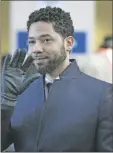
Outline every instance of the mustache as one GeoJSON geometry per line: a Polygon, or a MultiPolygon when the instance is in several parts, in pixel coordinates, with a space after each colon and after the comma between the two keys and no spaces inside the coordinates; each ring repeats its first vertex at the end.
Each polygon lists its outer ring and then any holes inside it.
{"type": "Polygon", "coordinates": [[[31,56],[33,60],[34,60],[47,59],[48,58],[47,55],[46,55],[39,53],[33,53],[29,56],[31,56]]]}

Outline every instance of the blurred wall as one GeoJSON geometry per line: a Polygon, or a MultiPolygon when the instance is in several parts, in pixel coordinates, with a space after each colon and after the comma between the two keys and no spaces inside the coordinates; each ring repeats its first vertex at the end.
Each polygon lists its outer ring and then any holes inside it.
{"type": "MultiPolygon", "coordinates": [[[[98,48],[98,47],[101,43],[106,35],[112,34],[112,1],[96,1],[96,12],[95,29],[95,41],[94,50],[98,48]]],[[[2,15],[1,13],[2,21],[1,19],[2,23],[1,38],[1,43],[2,55],[6,53],[8,51],[9,47],[9,37],[8,39],[9,33],[9,8],[10,10],[9,5],[10,1],[1,1],[2,8],[1,11],[2,15]]]]}
{"type": "Polygon", "coordinates": [[[83,54],[93,51],[94,35],[95,15],[95,1],[11,1],[10,6],[10,21],[11,19],[10,26],[10,37],[10,52],[14,52],[16,48],[26,48],[28,52],[27,39],[26,22],[28,19],[29,14],[33,11],[40,8],[48,6],[48,5],[54,7],[60,7],[67,12],[70,12],[70,15],[73,21],[73,25],[75,30],[75,32],[74,36],[76,40],[76,45],[74,45],[70,55],[83,54]],[[18,12],[17,9],[22,11],[20,11],[18,12]]]}
{"type": "Polygon", "coordinates": [[[96,20],[95,35],[95,44],[94,49],[97,49],[103,41],[104,37],[104,36],[108,35],[112,35],[113,34],[112,29],[112,10],[113,12],[112,7],[112,1],[96,1],[96,20]]]}

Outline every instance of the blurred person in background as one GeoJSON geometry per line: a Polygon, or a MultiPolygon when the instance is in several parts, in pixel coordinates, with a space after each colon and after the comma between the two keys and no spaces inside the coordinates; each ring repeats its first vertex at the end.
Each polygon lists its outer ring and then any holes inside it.
{"type": "Polygon", "coordinates": [[[112,43],[113,45],[113,37],[106,37],[104,40],[103,44],[102,44],[96,52],[92,52],[87,54],[83,56],[77,56],[76,59],[81,70],[83,72],[98,79],[111,83],[113,83],[112,76],[112,71],[113,73],[112,66],[112,59],[113,47],[112,43]]]}
{"type": "Polygon", "coordinates": [[[2,134],[1,145],[2,151],[7,148],[10,144],[14,143],[15,151],[20,152],[64,152],[68,151],[72,152],[81,151],[79,152],[109,151],[113,151],[113,115],[112,86],[111,84],[94,78],[81,72],[75,60],[69,62],[69,56],[74,43],[74,29],[72,20],[69,13],[64,11],[60,8],[45,7],[35,11],[30,14],[27,24],[28,34],[28,44],[29,56],[25,61],[26,53],[25,49],[17,49],[13,56],[9,56],[5,59],[2,72],[4,76],[2,83],[2,92],[1,115],[2,134]],[[31,71],[34,70],[35,74],[31,71]]]}
{"type": "Polygon", "coordinates": [[[113,37],[111,36],[106,36],[104,39],[103,43],[101,44],[103,45],[100,45],[99,49],[96,51],[101,52],[105,52],[109,50],[107,49],[113,50],[113,37]]]}

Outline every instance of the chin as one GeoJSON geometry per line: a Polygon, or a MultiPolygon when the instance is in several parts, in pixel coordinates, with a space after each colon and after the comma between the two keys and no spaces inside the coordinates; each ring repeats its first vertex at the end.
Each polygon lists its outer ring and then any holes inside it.
{"type": "Polygon", "coordinates": [[[38,66],[40,65],[37,66],[38,68],[39,73],[44,74],[48,72],[46,72],[47,70],[46,66],[42,65],[38,66]]]}

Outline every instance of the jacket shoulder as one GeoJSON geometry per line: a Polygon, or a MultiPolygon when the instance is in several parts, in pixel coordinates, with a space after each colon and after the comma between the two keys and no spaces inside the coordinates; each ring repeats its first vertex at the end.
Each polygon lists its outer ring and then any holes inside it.
{"type": "Polygon", "coordinates": [[[98,93],[98,95],[101,91],[101,95],[103,91],[104,92],[108,89],[113,87],[113,84],[103,81],[88,75],[89,74],[86,74],[82,72],[81,73],[81,78],[80,76],[81,80],[84,80],[81,82],[85,82],[82,84],[85,84],[83,85],[87,87],[85,88],[89,88],[93,93],[98,93]]]}

